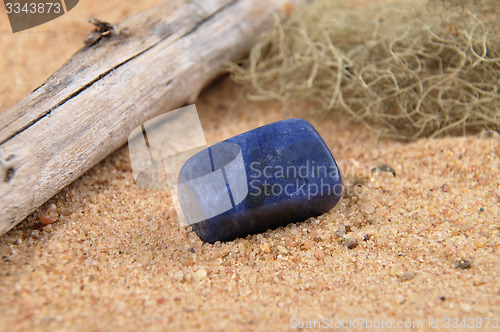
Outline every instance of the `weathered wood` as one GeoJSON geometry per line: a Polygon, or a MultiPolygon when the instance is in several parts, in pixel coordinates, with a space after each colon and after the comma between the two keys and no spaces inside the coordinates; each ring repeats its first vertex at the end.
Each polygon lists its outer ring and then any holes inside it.
{"type": "Polygon", "coordinates": [[[218,75],[223,62],[240,58],[247,53],[256,35],[270,25],[272,13],[289,0],[214,0],[174,1],[170,0],[150,10],[129,18],[115,26],[115,32],[88,48],[83,48],[41,86],[0,117],[0,235],[6,232],[67,185],[125,143],[130,132],[145,121],[163,112],[177,108],[196,98],[201,89],[218,75]]]}

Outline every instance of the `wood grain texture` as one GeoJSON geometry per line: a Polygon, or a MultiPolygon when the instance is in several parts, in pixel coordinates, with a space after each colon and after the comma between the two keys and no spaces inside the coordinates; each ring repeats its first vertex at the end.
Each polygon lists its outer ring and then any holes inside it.
{"type": "Polygon", "coordinates": [[[6,232],[62,189],[126,142],[129,134],[135,127],[157,115],[194,101],[203,87],[218,75],[224,62],[241,58],[247,53],[257,35],[270,25],[272,13],[290,1],[278,0],[257,1],[249,0],[204,0],[186,1],[167,1],[147,11],[131,17],[115,25],[115,32],[92,46],[81,49],[40,87],[0,117],[0,235],[6,232]]]}

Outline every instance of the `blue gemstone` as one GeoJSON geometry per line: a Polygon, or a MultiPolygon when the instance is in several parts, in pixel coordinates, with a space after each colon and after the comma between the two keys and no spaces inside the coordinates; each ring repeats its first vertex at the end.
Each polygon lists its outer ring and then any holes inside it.
{"type": "Polygon", "coordinates": [[[196,154],[186,161],[179,174],[178,187],[179,201],[187,221],[202,240],[206,242],[226,241],[275,228],[323,214],[332,208],[340,199],[342,192],[342,183],[340,171],[330,151],[316,130],[304,119],[288,119],[263,126],[216,144],[196,154]]]}

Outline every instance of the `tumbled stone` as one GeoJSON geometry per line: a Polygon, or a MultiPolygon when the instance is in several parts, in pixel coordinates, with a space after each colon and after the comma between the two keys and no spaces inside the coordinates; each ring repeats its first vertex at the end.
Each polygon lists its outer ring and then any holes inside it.
{"type": "Polygon", "coordinates": [[[178,187],[179,201],[187,221],[202,240],[206,242],[226,241],[275,228],[322,214],[331,209],[340,199],[342,192],[342,183],[340,171],[330,151],[315,129],[307,121],[300,119],[288,119],[263,126],[216,144],[192,156],[183,166],[179,174],[178,187]]]}

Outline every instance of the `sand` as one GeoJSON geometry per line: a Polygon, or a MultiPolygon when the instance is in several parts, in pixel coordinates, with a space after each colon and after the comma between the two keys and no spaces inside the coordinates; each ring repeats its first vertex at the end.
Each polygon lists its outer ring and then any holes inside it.
{"type": "Polygon", "coordinates": [[[83,41],[94,27],[88,21],[93,18],[98,18],[110,22],[116,22],[130,15],[147,9],[161,2],[161,0],[123,1],[113,0],[109,1],[89,0],[80,0],[79,4],[72,10],[66,14],[50,22],[34,28],[13,34],[4,7],[0,5],[0,48],[1,52],[0,63],[0,114],[37,88],[54,72],[60,67],[79,49],[84,46],[83,41]]]}
{"type": "MultiPolygon", "coordinates": [[[[270,122],[299,115],[309,120],[323,137],[340,165],[346,185],[345,195],[336,207],[324,215],[274,230],[225,243],[205,244],[188,228],[180,227],[168,192],[142,189],[135,186],[126,145],[118,150],[57,195],[0,240],[0,330],[75,330],[79,331],[136,330],[288,330],[303,324],[343,325],[342,330],[367,329],[407,323],[421,331],[436,326],[443,331],[455,324],[476,327],[480,324],[491,331],[500,318],[500,212],[500,139],[484,135],[421,140],[412,143],[378,140],[369,131],[336,115],[321,119],[308,116],[308,106],[248,102],[241,87],[223,78],[204,91],[197,104],[207,140],[213,143],[270,122]],[[371,170],[384,164],[393,168],[396,174],[371,170]]],[[[71,54],[79,47],[90,27],[80,22],[74,32],[78,37],[71,47],[55,42],[37,57],[28,54],[22,57],[7,53],[12,70],[3,57],[0,61],[2,71],[0,112],[16,102],[39,84],[71,54]],[[37,74],[38,67],[42,62],[46,69],[37,74]],[[19,77],[19,81],[9,84],[10,77],[19,77]]],[[[0,49],[10,45],[19,53],[36,40],[46,38],[43,32],[32,31],[16,39],[6,33],[1,35],[0,49]]],[[[83,13],[89,13],[97,1],[88,0],[79,4],[83,13]]],[[[63,27],[71,25],[69,14],[54,23],[63,27]]],[[[43,45],[34,45],[30,50],[41,49],[43,45]]],[[[117,20],[126,14],[114,13],[117,20]]],[[[7,31],[3,20],[0,31],[7,31]]]]}

